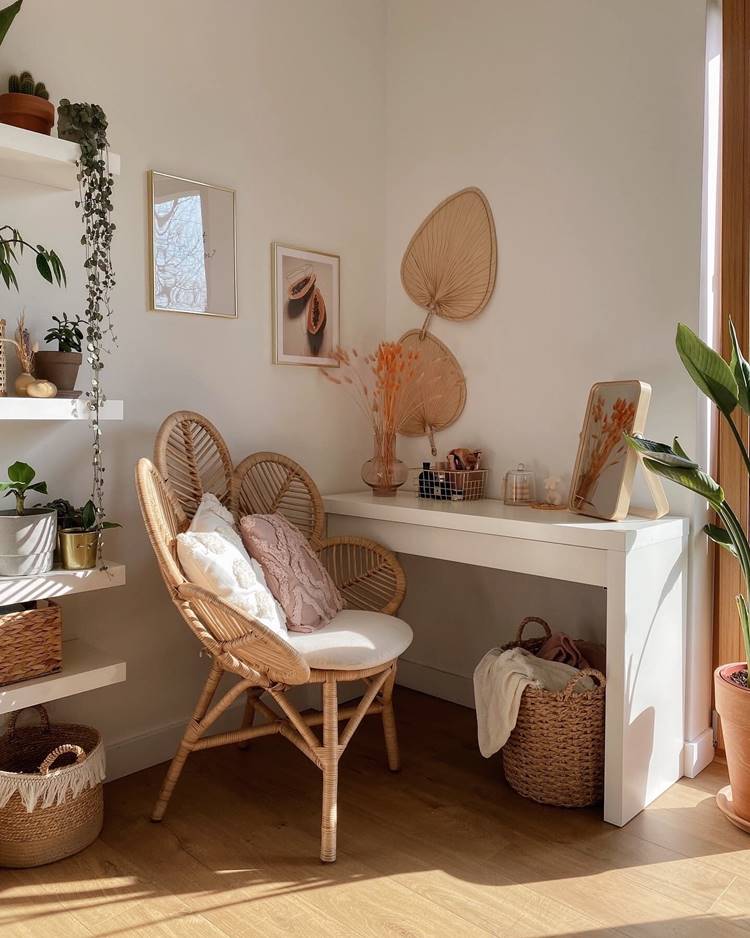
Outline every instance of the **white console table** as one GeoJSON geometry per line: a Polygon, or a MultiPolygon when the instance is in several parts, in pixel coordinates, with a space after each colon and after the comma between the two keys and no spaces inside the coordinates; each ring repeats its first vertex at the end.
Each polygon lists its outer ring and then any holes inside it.
{"type": "Polygon", "coordinates": [[[621,827],[681,776],[684,739],[684,661],[685,653],[688,519],[673,516],[654,521],[631,519],[620,522],[601,521],[562,511],[549,511],[509,507],[492,498],[468,503],[420,500],[410,492],[383,499],[364,491],[324,496],[330,535],[357,534],[375,539],[393,551],[603,587],[607,590],[606,615],[607,672],[604,819],[621,827]]]}

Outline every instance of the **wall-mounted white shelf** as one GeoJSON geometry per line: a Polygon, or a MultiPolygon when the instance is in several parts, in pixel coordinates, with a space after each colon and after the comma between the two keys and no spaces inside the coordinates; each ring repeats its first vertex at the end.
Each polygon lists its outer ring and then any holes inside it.
{"type": "MultiPolygon", "coordinates": [[[[80,147],[76,144],[54,137],[0,123],[0,176],[23,180],[60,189],[71,190],[78,188],[75,163],[80,155],[80,147]]],[[[111,171],[117,176],[120,172],[120,158],[117,154],[109,153],[111,171]]]]}
{"type": "Polygon", "coordinates": [[[73,594],[126,585],[126,569],[123,564],[111,563],[104,571],[97,568],[80,571],[70,571],[56,568],[45,574],[26,576],[0,577],[0,606],[45,599],[65,597],[73,594]]]}
{"type": "Polygon", "coordinates": [[[122,682],[126,680],[126,663],[116,659],[104,652],[87,644],[79,639],[72,639],[63,643],[62,671],[44,677],[0,687],[0,714],[8,713],[22,708],[71,696],[87,691],[122,682]]]}
{"type": "MultiPolygon", "coordinates": [[[[89,420],[89,414],[86,399],[80,398],[75,400],[64,398],[38,399],[23,397],[0,397],[0,420],[89,420]]],[[[107,400],[100,412],[100,418],[110,420],[123,420],[124,405],[122,400],[107,400]]]]}

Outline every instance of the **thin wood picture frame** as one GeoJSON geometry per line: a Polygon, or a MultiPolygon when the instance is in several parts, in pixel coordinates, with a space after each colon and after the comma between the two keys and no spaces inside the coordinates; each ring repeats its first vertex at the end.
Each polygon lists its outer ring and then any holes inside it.
{"type": "Polygon", "coordinates": [[[234,319],[238,317],[237,260],[237,224],[236,193],[234,189],[153,170],[147,172],[148,192],[149,308],[156,312],[191,313],[195,315],[234,319]],[[187,292],[195,293],[194,289],[166,296],[160,286],[162,277],[157,275],[157,236],[155,232],[155,204],[159,180],[168,181],[181,195],[199,197],[201,208],[200,217],[191,220],[193,226],[200,224],[202,231],[200,242],[194,235],[191,252],[197,259],[194,279],[200,280],[201,260],[203,271],[203,288],[206,293],[206,302],[184,302],[187,292]],[[207,203],[211,193],[219,193],[225,200],[224,211],[230,205],[230,217],[216,217],[219,213],[207,203]],[[216,258],[218,251],[224,268],[213,277],[209,277],[208,263],[216,258]],[[211,294],[217,290],[221,291],[218,298],[211,294]],[[231,248],[227,243],[231,237],[231,248]]]}
{"type": "Polygon", "coordinates": [[[274,241],[271,245],[272,301],[272,360],[274,364],[332,367],[338,367],[339,363],[332,353],[340,344],[340,256],[333,253],[305,248],[274,241]]]}
{"type": "Polygon", "coordinates": [[[643,433],[651,397],[651,386],[637,379],[594,383],[590,390],[570,487],[569,508],[573,512],[610,521],[623,520],[628,514],[638,456],[627,444],[623,436],[624,431],[631,434],[643,433]]]}

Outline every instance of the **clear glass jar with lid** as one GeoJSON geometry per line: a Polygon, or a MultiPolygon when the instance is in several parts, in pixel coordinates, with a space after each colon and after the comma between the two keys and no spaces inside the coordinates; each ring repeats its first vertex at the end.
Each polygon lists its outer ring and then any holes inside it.
{"type": "Polygon", "coordinates": [[[535,479],[533,474],[523,463],[519,463],[517,469],[506,472],[504,491],[504,504],[509,505],[524,505],[533,502],[535,498],[535,479]]]}

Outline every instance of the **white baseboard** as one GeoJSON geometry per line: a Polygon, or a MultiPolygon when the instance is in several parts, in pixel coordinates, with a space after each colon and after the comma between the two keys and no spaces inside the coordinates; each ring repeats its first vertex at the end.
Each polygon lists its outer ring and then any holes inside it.
{"type": "Polygon", "coordinates": [[[398,664],[396,683],[414,690],[474,709],[473,678],[449,672],[427,665],[401,658],[398,664]]]}
{"type": "MultiPolygon", "coordinates": [[[[106,744],[107,782],[169,760],[174,756],[190,719],[189,714],[184,719],[157,726],[143,733],[106,744]]],[[[239,727],[244,705],[244,695],[210,727],[210,734],[231,730],[239,727]]],[[[318,705],[313,699],[306,686],[295,695],[290,693],[295,705],[302,709],[318,705]]]]}
{"type": "Polygon", "coordinates": [[[683,769],[684,775],[690,778],[694,778],[713,761],[715,753],[713,738],[713,730],[709,727],[692,740],[685,742],[683,750],[683,769]]]}

